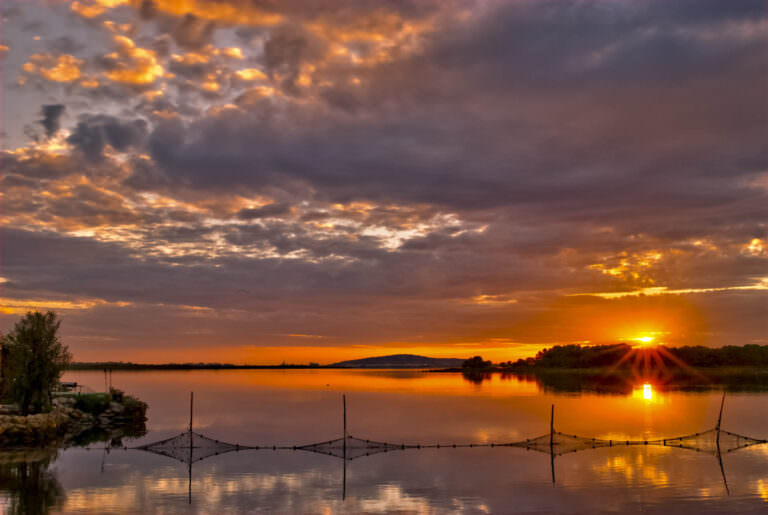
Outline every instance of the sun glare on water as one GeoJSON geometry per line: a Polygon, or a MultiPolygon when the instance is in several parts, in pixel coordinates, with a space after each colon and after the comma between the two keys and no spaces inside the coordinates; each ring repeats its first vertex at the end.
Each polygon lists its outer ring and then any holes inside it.
{"type": "Polygon", "coordinates": [[[653,398],[653,392],[652,385],[647,383],[643,385],[643,398],[648,401],[651,401],[653,398]]]}
{"type": "Polygon", "coordinates": [[[665,404],[665,400],[664,395],[659,393],[654,387],[654,384],[650,383],[646,383],[642,384],[639,384],[634,387],[631,396],[632,398],[649,407],[653,405],[665,404]]]}

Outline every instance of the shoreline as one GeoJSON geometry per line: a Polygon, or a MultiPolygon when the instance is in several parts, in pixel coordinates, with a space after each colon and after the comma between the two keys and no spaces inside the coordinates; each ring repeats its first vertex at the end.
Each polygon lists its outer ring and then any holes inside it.
{"type": "Polygon", "coordinates": [[[325,365],[321,366],[307,365],[241,365],[219,364],[131,364],[123,363],[107,364],[77,363],[67,368],[64,372],[83,371],[100,371],[104,370],[121,371],[140,371],[163,370],[171,371],[176,370],[271,370],[388,370],[423,371],[434,371],[443,369],[419,366],[407,367],[381,366],[366,366],[358,367],[325,365]]]}
{"type": "Polygon", "coordinates": [[[55,398],[53,409],[49,412],[26,415],[10,414],[0,415],[0,450],[5,451],[14,449],[34,447],[42,448],[49,447],[59,448],[86,444],[96,441],[118,440],[124,437],[143,435],[146,431],[146,412],[149,405],[115,389],[111,394],[80,394],[62,395],[55,398]]]}

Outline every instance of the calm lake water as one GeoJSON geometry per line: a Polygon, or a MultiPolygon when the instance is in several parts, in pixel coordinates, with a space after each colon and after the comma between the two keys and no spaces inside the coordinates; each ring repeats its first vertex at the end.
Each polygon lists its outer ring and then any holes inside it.
{"type": "MultiPolygon", "coordinates": [[[[768,445],[763,444],[729,453],[722,458],[728,491],[716,456],[683,449],[648,446],[591,449],[554,458],[554,485],[550,455],[518,448],[480,448],[403,450],[359,458],[346,464],[346,497],[342,500],[344,461],[334,457],[293,450],[248,450],[211,457],[193,464],[189,505],[188,467],[173,459],[136,450],[114,449],[107,453],[97,444],[88,449],[74,448],[58,452],[48,469],[26,488],[36,488],[37,510],[49,506],[52,513],[419,513],[768,513],[768,445]]],[[[476,385],[460,375],[397,371],[313,370],[251,370],[231,371],[113,372],[112,384],[149,403],[147,435],[123,444],[135,446],[170,437],[188,429],[190,391],[195,391],[195,430],[212,438],[247,445],[302,445],[342,436],[342,392],[347,395],[348,431],[359,438],[409,444],[510,442],[549,433],[550,405],[555,404],[555,430],[613,440],[664,438],[707,430],[716,425],[721,393],[658,392],[651,386],[638,385],[631,395],[555,394],[540,391],[535,383],[495,377],[476,385]]],[[[728,395],[722,428],[761,439],[768,438],[768,393],[734,393],[728,395]]],[[[6,511],[24,495],[11,480],[0,482],[0,502],[6,511]]],[[[103,390],[103,372],[70,372],[64,377],[103,390]]]]}

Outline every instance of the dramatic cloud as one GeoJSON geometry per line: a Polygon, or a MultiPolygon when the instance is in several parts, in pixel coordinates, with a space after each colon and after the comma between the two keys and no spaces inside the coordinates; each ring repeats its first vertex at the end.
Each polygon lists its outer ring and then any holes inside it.
{"type": "Polygon", "coordinates": [[[60,104],[54,104],[52,105],[43,105],[41,111],[43,118],[40,122],[44,127],[47,137],[49,138],[55,134],[60,129],[60,120],[59,120],[65,109],[65,106],[60,104]]]}
{"type": "Polygon", "coordinates": [[[140,119],[124,122],[114,117],[107,115],[83,115],[72,132],[67,141],[80,150],[90,159],[97,160],[102,158],[104,147],[108,145],[120,152],[125,151],[132,147],[138,147],[146,137],[147,131],[147,125],[145,121],[140,119]]]}
{"type": "Polygon", "coordinates": [[[193,355],[205,361],[219,344],[236,361],[278,360],[280,347],[302,348],[307,360],[323,361],[400,349],[442,355],[482,353],[508,360],[555,342],[612,341],[651,331],[676,344],[764,343],[768,327],[760,313],[768,309],[768,111],[768,15],[762,0],[583,1],[315,2],[85,0],[70,3],[20,2],[8,7],[20,21],[4,31],[3,153],[1,283],[4,327],[29,306],[56,307],[71,319],[70,342],[79,359],[130,359],[125,346],[138,344],[147,360],[193,355]],[[47,136],[33,138],[35,123],[47,136]]]}

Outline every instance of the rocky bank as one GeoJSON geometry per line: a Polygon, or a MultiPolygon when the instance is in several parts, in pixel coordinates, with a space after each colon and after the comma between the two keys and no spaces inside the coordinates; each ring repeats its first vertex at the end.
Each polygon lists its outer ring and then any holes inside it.
{"type": "Polygon", "coordinates": [[[0,415],[0,449],[16,447],[47,446],[55,443],[63,446],[92,439],[99,439],[113,434],[130,435],[144,433],[147,405],[133,397],[120,395],[97,403],[91,403],[86,407],[86,411],[75,406],[84,407],[76,396],[60,397],[54,400],[54,406],[51,412],[24,416],[18,415],[0,415]]]}

